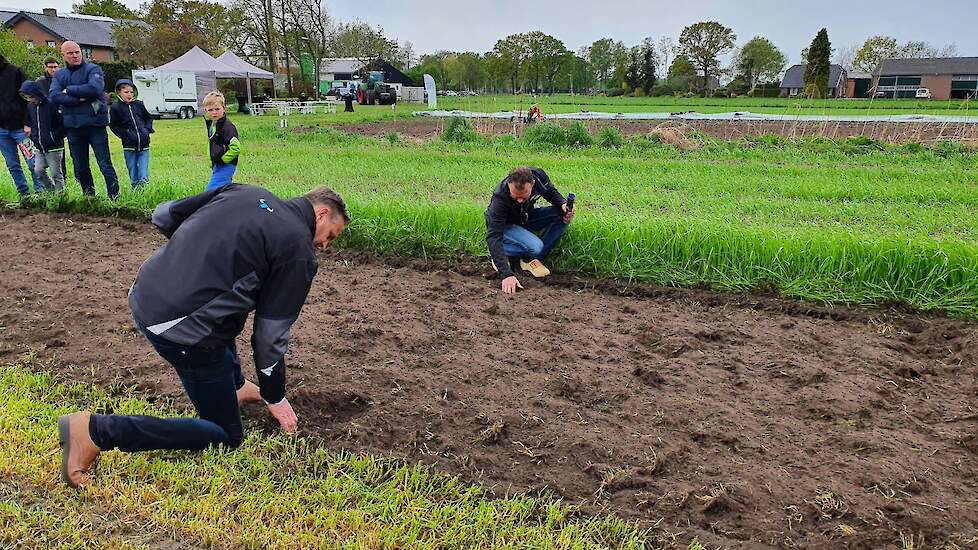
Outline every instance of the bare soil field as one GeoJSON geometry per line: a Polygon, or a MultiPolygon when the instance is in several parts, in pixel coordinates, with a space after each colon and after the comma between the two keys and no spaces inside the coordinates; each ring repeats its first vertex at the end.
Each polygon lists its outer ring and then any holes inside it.
{"type": "MultiPolygon", "coordinates": [[[[374,453],[427,463],[501,493],[548,493],[583,506],[584,513],[615,513],[652,529],[652,540],[684,548],[695,535],[704,545],[731,548],[907,548],[968,548],[978,543],[978,324],[896,310],[849,310],[780,299],[557,277],[543,284],[522,278],[527,290],[507,298],[475,258],[436,264],[349,251],[322,253],[319,274],[291,337],[289,395],[297,410],[301,431],[332,449],[374,453]]],[[[134,386],[143,396],[188,405],[174,373],[133,329],[125,297],[140,263],[165,241],[146,223],[0,210],[0,365],[33,349],[63,378],[115,389],[134,386]]],[[[243,411],[253,428],[272,430],[270,416],[259,406],[243,411]]],[[[250,352],[246,334],[238,344],[246,366],[250,352]]]]}
{"type": "MultiPolygon", "coordinates": [[[[978,148],[978,124],[863,122],[779,122],[757,121],[587,121],[590,131],[594,133],[607,126],[617,127],[626,136],[647,134],[656,130],[671,129],[686,133],[697,131],[712,136],[730,140],[751,136],[777,135],[788,138],[816,137],[839,138],[866,136],[888,142],[899,143],[911,142],[930,143],[944,139],[961,140],[978,148]]],[[[344,132],[381,138],[394,131],[403,137],[417,141],[427,141],[439,137],[448,119],[419,118],[415,119],[338,125],[337,128],[344,132]]],[[[477,130],[486,135],[521,134],[527,125],[503,120],[471,119],[472,124],[477,130]]],[[[558,121],[564,125],[569,125],[571,121],[558,121]]]]}

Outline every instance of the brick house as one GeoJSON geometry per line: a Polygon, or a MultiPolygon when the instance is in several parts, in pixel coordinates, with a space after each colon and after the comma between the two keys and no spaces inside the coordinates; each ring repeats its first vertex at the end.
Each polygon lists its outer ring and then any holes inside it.
{"type": "Polygon", "coordinates": [[[872,76],[872,87],[875,97],[896,98],[914,98],[919,88],[928,88],[932,99],[973,99],[978,97],[978,57],[958,57],[954,58],[884,59],[877,67],[872,76]]]}
{"type": "Polygon", "coordinates": [[[111,35],[113,27],[124,22],[145,25],[142,21],[117,20],[106,17],[78,15],[76,14],[58,15],[57,10],[52,8],[45,8],[41,13],[25,10],[16,12],[8,11],[0,11],[0,19],[5,27],[12,29],[19,39],[27,42],[28,47],[45,46],[59,48],[64,41],[71,40],[77,42],[80,46],[85,59],[100,62],[116,61],[120,58],[111,35]]]}

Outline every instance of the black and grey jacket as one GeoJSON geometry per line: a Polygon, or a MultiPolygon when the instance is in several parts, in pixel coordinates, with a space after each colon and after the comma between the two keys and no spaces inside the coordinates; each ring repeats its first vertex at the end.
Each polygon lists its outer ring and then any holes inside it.
{"type": "Polygon", "coordinates": [[[217,347],[231,344],[243,329],[250,311],[255,310],[252,344],[261,396],[267,403],[279,403],[285,396],[285,357],[290,328],[298,317],[318,268],[314,250],[315,216],[311,203],[303,197],[283,201],[265,189],[248,185],[232,184],[180,200],[160,204],[153,213],[152,222],[169,240],[142,265],[129,295],[129,301],[135,320],[149,331],[167,340],[188,346],[217,347]]]}
{"type": "Polygon", "coordinates": [[[503,234],[506,226],[511,224],[522,225],[526,223],[530,212],[534,207],[534,203],[542,197],[555,206],[559,207],[567,201],[559,192],[543,169],[531,167],[534,180],[533,190],[530,199],[521,204],[513,199],[508,188],[508,177],[503,179],[494,191],[485,214],[487,230],[487,240],[490,257],[499,271],[501,277],[505,278],[513,275],[508,259],[504,252],[503,243],[503,234]]]}

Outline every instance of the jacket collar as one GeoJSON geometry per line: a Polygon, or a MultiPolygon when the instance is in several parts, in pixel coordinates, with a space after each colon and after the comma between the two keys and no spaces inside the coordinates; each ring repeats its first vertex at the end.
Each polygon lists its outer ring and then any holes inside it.
{"type": "Polygon", "coordinates": [[[283,201],[284,205],[297,216],[304,221],[305,221],[310,231],[310,240],[315,236],[316,226],[316,222],[315,211],[310,201],[304,197],[300,196],[289,200],[283,201]]]}

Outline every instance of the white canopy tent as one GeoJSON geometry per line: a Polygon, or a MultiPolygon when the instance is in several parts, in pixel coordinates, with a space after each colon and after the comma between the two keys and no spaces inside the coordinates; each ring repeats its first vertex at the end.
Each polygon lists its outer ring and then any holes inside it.
{"type": "Polygon", "coordinates": [[[252,104],[251,81],[252,78],[274,80],[274,74],[268,71],[255,66],[245,61],[229,50],[218,56],[217,61],[221,62],[235,70],[244,73],[246,81],[247,97],[248,103],[252,104]]]}
{"type": "Polygon", "coordinates": [[[251,103],[251,91],[250,80],[254,78],[273,79],[273,74],[250,64],[228,51],[216,59],[195,45],[191,50],[171,61],[154,69],[158,71],[184,71],[196,73],[197,83],[198,107],[203,97],[210,91],[217,90],[217,78],[246,78],[248,103],[251,103]]]}

